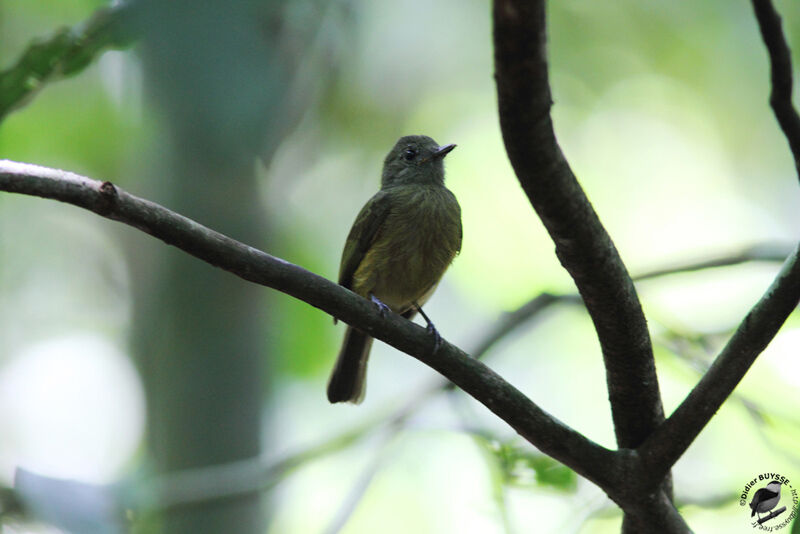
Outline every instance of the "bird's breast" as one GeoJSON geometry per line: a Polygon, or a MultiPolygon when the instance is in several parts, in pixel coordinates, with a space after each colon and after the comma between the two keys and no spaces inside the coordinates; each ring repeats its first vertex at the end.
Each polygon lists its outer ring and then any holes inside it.
{"type": "Polygon", "coordinates": [[[404,312],[414,301],[421,305],[435,286],[460,249],[461,243],[461,225],[460,208],[453,194],[444,187],[407,186],[393,193],[392,206],[379,234],[354,275],[354,291],[365,295],[371,292],[397,312],[404,312]]]}

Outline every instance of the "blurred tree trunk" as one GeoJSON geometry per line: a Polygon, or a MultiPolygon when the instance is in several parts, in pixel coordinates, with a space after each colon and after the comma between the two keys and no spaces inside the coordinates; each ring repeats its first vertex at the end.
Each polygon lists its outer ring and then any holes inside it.
{"type": "MultiPolygon", "coordinates": [[[[262,322],[262,292],[251,284],[226,274],[173,249],[164,249],[160,269],[148,274],[153,277],[150,293],[143,295],[137,316],[137,342],[148,395],[149,441],[150,452],[159,471],[168,471],[227,462],[256,456],[260,453],[263,368],[263,340],[259,327],[262,322]]],[[[245,219],[244,213],[255,213],[252,175],[246,171],[253,165],[225,165],[221,160],[216,167],[201,157],[193,162],[176,152],[171,175],[176,209],[194,212],[196,217],[214,227],[225,227],[249,242],[258,242],[248,224],[257,222],[259,218],[245,219]],[[229,174],[237,177],[224,182],[213,178],[229,174]],[[202,163],[202,168],[193,168],[193,163],[202,163]]],[[[227,499],[169,511],[163,518],[165,532],[253,533],[265,531],[258,493],[244,498],[227,499]]]]}
{"type": "MultiPolygon", "coordinates": [[[[256,189],[254,163],[266,137],[278,140],[274,110],[281,105],[286,80],[280,67],[275,21],[280,21],[277,3],[234,0],[228,2],[158,1],[144,1],[141,21],[144,33],[143,54],[148,91],[160,106],[167,138],[157,179],[164,205],[240,240],[263,248],[265,231],[256,189]]],[[[246,459],[260,454],[265,377],[263,293],[259,288],[173,249],[160,247],[160,256],[140,271],[134,344],[141,363],[148,399],[149,451],[159,472],[165,472],[246,459]]],[[[263,533],[267,520],[261,506],[261,495],[255,494],[169,509],[157,521],[165,533],[263,533]]]]}

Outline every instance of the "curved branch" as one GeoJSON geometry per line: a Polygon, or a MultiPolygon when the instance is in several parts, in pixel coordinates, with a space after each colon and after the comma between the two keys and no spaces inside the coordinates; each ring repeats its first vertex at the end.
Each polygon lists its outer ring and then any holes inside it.
{"type": "MultiPolygon", "coordinates": [[[[775,243],[756,243],[731,252],[713,254],[705,258],[678,263],[670,266],[646,271],[633,276],[634,281],[644,281],[677,274],[737,265],[752,262],[784,262],[792,249],[787,244],[775,243]]],[[[306,459],[311,459],[330,450],[334,451],[351,442],[362,438],[371,430],[381,427],[381,423],[391,428],[394,433],[401,431],[406,421],[434,396],[443,392],[454,388],[454,384],[446,380],[439,380],[414,395],[409,403],[390,411],[388,415],[380,415],[355,429],[345,431],[320,446],[311,447],[312,454],[307,454],[305,450],[297,454],[299,464],[306,459]],[[328,448],[327,443],[337,445],[328,448]]],[[[543,292],[516,309],[500,317],[478,341],[470,352],[473,358],[482,359],[496,344],[518,328],[536,318],[557,304],[583,305],[583,301],[574,293],[555,294],[543,292]]]]}
{"type": "Polygon", "coordinates": [[[659,480],[681,456],[733,391],[760,354],[769,344],[785,321],[800,301],[800,247],[789,258],[768,290],[745,317],[727,344],[702,378],[676,410],[646,441],[638,450],[647,467],[646,471],[653,481],[659,480]]]}
{"type": "MultiPolygon", "coordinates": [[[[774,338],[780,328],[800,301],[800,247],[788,259],[768,290],[749,312],[709,369],[681,404],[656,432],[651,435],[638,451],[648,467],[647,471],[654,481],[667,472],[686,450],[724,402],[730,395],[760,354],[774,338]]],[[[792,104],[792,69],[790,51],[781,27],[781,20],[770,0],[752,0],[753,7],[770,60],[772,89],[770,103],[792,151],[800,177],[800,119],[792,104]]]]}
{"type": "MultiPolygon", "coordinates": [[[[638,450],[652,483],[658,482],[686,450],[733,391],[761,353],[776,335],[778,331],[800,301],[800,248],[796,248],[768,290],[749,312],[709,369],[678,408],[646,441],[638,450]]],[[[781,21],[770,0],[752,0],[753,7],[770,60],[772,90],[770,100],[774,113],[789,144],[800,177],[800,119],[792,104],[792,69],[790,51],[781,28],[781,21]]]]}
{"type": "Polygon", "coordinates": [[[594,323],[603,353],[616,436],[620,448],[637,447],[664,418],[648,329],[633,283],[614,245],[573,174],[556,140],[550,115],[551,100],[546,53],[545,0],[494,0],[494,36],[496,77],[501,128],[508,156],[523,188],[554,242],[558,258],[573,278],[594,323]]]}
{"type": "Polygon", "coordinates": [[[795,163],[796,170],[800,179],[800,118],[792,103],[792,91],[793,85],[791,53],[782,30],[780,17],[772,4],[771,0],[751,0],[763,40],[768,52],[771,71],[771,89],[770,102],[777,120],[789,144],[795,163]]]}
{"type": "Polygon", "coordinates": [[[613,481],[621,476],[619,455],[597,444],[555,419],[489,368],[446,341],[433,355],[433,341],[426,329],[392,313],[383,318],[373,304],[333,282],[293,264],[243,244],[152,202],[133,196],[107,182],[101,182],[68,172],[3,159],[0,163],[0,190],[42,197],[69,203],[139,229],[200,259],[249,281],[281,291],[322,310],[412,356],[439,372],[487,407],[532,444],[603,488],[610,488],[613,481]]]}

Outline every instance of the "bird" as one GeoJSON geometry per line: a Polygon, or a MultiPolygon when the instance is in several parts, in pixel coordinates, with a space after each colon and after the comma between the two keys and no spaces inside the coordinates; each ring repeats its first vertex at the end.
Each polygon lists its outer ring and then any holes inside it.
{"type": "MultiPolygon", "coordinates": [[[[338,284],[375,303],[383,316],[390,310],[410,319],[420,312],[434,338],[434,350],[438,349],[441,337],[433,324],[421,308],[432,295],[444,273],[461,249],[462,239],[461,208],[455,196],[444,184],[444,157],[455,148],[455,144],[440,145],[430,137],[423,135],[402,136],[385,157],[379,191],[367,201],[356,217],[345,243],[340,264],[338,284]]],[[[358,329],[348,326],[327,387],[327,396],[330,403],[349,402],[357,404],[364,398],[366,369],[373,338],[358,329]]]]}
{"type": "Polygon", "coordinates": [[[758,513],[760,518],[760,513],[764,513],[770,511],[776,506],[780,499],[781,482],[773,480],[767,484],[767,486],[756,491],[749,505],[752,510],[751,517],[752,517],[758,513]]]}

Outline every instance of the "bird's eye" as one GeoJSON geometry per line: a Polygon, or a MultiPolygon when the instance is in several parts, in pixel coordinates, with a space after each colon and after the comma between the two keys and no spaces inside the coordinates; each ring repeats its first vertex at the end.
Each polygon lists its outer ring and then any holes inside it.
{"type": "Polygon", "coordinates": [[[417,150],[415,148],[411,147],[407,147],[404,151],[403,153],[403,157],[406,161],[410,161],[414,159],[415,158],[417,154],[417,150]]]}

